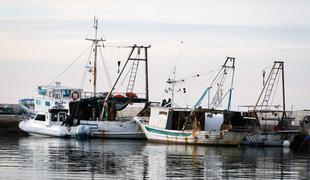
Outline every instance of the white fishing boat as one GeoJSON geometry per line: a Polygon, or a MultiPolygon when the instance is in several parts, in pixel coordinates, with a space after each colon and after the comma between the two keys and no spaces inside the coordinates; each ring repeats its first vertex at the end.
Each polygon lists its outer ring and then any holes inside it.
{"type": "MultiPolygon", "coordinates": [[[[235,65],[235,58],[227,57],[226,61],[211,83],[206,89],[193,108],[180,108],[174,107],[175,105],[173,100],[174,94],[171,95],[172,98],[170,107],[165,107],[164,103],[161,105],[164,107],[152,106],[149,107],[149,112],[145,113],[146,114],[141,113],[140,116],[135,117],[135,119],[141,126],[148,140],[154,141],[174,143],[195,144],[232,146],[239,145],[246,134],[246,130],[245,127],[241,127],[239,123],[240,119],[232,118],[235,112],[230,111],[230,107],[235,65]],[[207,103],[209,104],[208,108],[202,108],[201,104],[206,95],[210,96],[210,91],[214,85],[217,89],[211,103],[207,103]],[[223,87],[229,73],[231,73],[230,87],[224,97],[223,94],[223,87]],[[228,110],[220,110],[219,106],[221,105],[223,100],[228,93],[228,110]],[[216,121],[220,121],[219,125],[216,129],[210,126],[211,123],[216,121]]],[[[172,84],[172,94],[173,92],[174,83],[179,81],[169,79],[168,83],[172,84]]],[[[209,96],[207,100],[211,100],[209,96]]]]}

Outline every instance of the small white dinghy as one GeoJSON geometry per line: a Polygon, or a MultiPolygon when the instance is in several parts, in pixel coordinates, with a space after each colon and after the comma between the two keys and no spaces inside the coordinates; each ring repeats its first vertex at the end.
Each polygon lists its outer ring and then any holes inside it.
{"type": "Polygon", "coordinates": [[[50,109],[48,114],[38,114],[29,118],[30,119],[25,119],[19,123],[19,128],[25,132],[30,133],[28,134],[36,136],[59,137],[83,137],[83,138],[92,136],[92,127],[87,125],[69,126],[69,127],[64,125],[64,121],[66,120],[68,110],[64,109],[50,109]]]}

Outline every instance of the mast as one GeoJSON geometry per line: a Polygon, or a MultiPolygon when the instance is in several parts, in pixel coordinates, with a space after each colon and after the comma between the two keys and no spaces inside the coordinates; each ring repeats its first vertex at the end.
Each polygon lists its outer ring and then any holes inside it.
{"type": "Polygon", "coordinates": [[[93,27],[95,30],[95,35],[94,39],[90,38],[87,38],[85,39],[93,42],[93,44],[94,50],[93,48],[94,54],[94,59],[93,76],[93,93],[95,98],[96,94],[97,78],[97,54],[98,46],[101,46],[97,43],[102,42],[105,40],[102,38],[98,39],[98,17],[95,16],[94,19],[94,23],[93,27]]]}
{"type": "Polygon", "coordinates": [[[174,105],[174,99],[175,85],[177,83],[176,78],[176,67],[175,65],[172,74],[173,72],[173,79],[168,79],[167,82],[169,84],[171,84],[171,107],[174,107],[175,103],[174,105]]]}
{"type": "Polygon", "coordinates": [[[93,74],[94,78],[93,83],[93,88],[94,98],[96,95],[96,90],[97,74],[97,47],[98,43],[97,38],[98,22],[98,19],[95,19],[94,22],[95,33],[95,37],[94,46],[95,44],[94,51],[94,72],[93,74]]]}
{"type": "Polygon", "coordinates": [[[147,49],[150,47],[144,47],[145,55],[145,77],[146,75],[145,80],[146,85],[145,86],[146,96],[146,100],[149,101],[149,91],[148,76],[148,54],[147,49]]]}
{"type": "Polygon", "coordinates": [[[284,63],[283,61],[279,61],[281,62],[277,62],[281,64],[282,70],[282,88],[283,92],[282,90],[283,105],[283,117],[286,117],[286,109],[285,94],[285,87],[284,72],[284,63]]]}

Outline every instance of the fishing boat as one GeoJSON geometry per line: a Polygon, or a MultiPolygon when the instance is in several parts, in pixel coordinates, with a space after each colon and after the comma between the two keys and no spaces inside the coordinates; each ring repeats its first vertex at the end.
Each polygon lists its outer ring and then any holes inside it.
{"type": "Polygon", "coordinates": [[[78,122],[77,124],[90,125],[92,127],[92,137],[97,138],[111,138],[134,139],[145,139],[145,136],[140,127],[133,118],[135,116],[141,111],[149,100],[148,79],[148,50],[151,46],[140,46],[136,45],[130,46],[110,46],[111,48],[115,47],[117,48],[130,49],[129,55],[121,69],[120,67],[121,61],[118,61],[118,75],[111,88],[105,93],[97,97],[97,52],[101,52],[101,48],[106,48],[103,38],[99,38],[97,34],[98,28],[98,19],[95,17],[94,22],[95,38],[88,38],[87,40],[92,41],[94,57],[93,66],[91,70],[93,77],[93,92],[94,96],[87,98],[80,98],[79,100],[70,102],[70,116],[66,124],[72,124],[72,120],[78,122]],[[137,76],[139,72],[145,76],[141,81],[141,86],[144,86],[142,92],[136,92],[135,85],[141,78],[137,76]],[[144,66],[144,70],[139,71],[139,66],[144,66]]]}
{"type": "Polygon", "coordinates": [[[193,109],[183,108],[151,107],[150,110],[150,118],[142,117],[135,117],[136,120],[141,126],[146,135],[147,139],[153,141],[175,143],[193,144],[210,145],[215,145],[232,146],[239,145],[245,136],[245,132],[233,125],[237,123],[233,121],[233,119],[228,120],[229,115],[230,111],[213,111],[213,112],[208,109],[193,109]],[[222,118],[223,122],[220,130],[208,129],[206,128],[205,123],[207,121],[212,121],[213,116],[215,118],[222,118]]]}
{"type": "Polygon", "coordinates": [[[97,127],[92,129],[92,137],[97,138],[110,138],[133,139],[145,139],[145,136],[139,125],[133,118],[135,116],[141,111],[143,110],[148,101],[148,85],[147,70],[145,70],[146,75],[145,82],[145,93],[135,93],[133,92],[135,80],[138,72],[137,70],[140,61],[146,63],[145,68],[147,68],[147,49],[151,46],[139,46],[135,45],[131,47],[131,52],[111,90],[103,96],[99,97],[83,98],[77,101],[70,102],[70,119],[85,125],[91,125],[97,127]],[[128,83],[125,92],[115,92],[115,89],[118,84],[126,68],[130,74],[128,83]],[[139,56],[142,55],[141,51],[144,51],[144,57],[139,56]]]}
{"type": "Polygon", "coordinates": [[[278,146],[290,146],[295,137],[299,132],[299,130],[294,128],[291,124],[294,119],[289,116],[285,108],[286,104],[285,99],[284,76],[284,61],[275,61],[267,78],[266,83],[264,80],[264,85],[262,90],[256,103],[252,110],[249,110],[247,119],[253,122],[250,128],[251,130],[242,143],[249,145],[278,146]],[[282,107],[278,105],[276,106],[272,105],[277,88],[278,82],[282,76],[282,101],[283,105],[282,107]]]}
{"type": "MultiPolygon", "coordinates": [[[[110,91],[101,93],[97,93],[97,53],[102,51],[99,48],[105,47],[103,38],[98,37],[98,20],[96,16],[94,19],[94,26],[95,34],[94,38],[85,38],[92,42],[89,58],[93,52],[94,57],[94,61],[88,63],[87,69],[93,76],[92,82],[93,84],[93,93],[82,92],[78,89],[66,89],[58,87],[53,89],[53,91],[48,90],[42,86],[39,87],[38,92],[42,97],[33,100],[34,104],[34,110],[30,117],[26,118],[26,120],[20,123],[20,128],[28,133],[40,135],[62,137],[79,137],[114,138],[142,139],[146,137],[137,123],[132,119],[138,112],[144,108],[144,104],[148,101],[148,62],[147,51],[150,46],[124,46],[123,48],[131,49],[130,53],[118,77],[110,91]],[[134,88],[138,71],[139,64],[144,64],[145,70],[145,93],[134,93],[134,88]],[[119,83],[120,79],[124,74],[124,70],[128,70],[130,75],[128,79],[127,90],[123,93],[119,92],[115,92],[116,85],[119,83]],[[57,98],[56,102],[49,100],[52,98],[57,98]],[[56,113],[56,119],[51,117],[56,113]],[[125,113],[128,108],[130,113],[125,113]],[[64,99],[69,94],[68,98],[64,99]],[[134,115],[129,115],[135,113],[134,115]]],[[[120,68],[120,61],[118,65],[120,68]]],[[[121,48],[119,45],[117,48],[121,48]]],[[[123,80],[121,84],[125,81],[123,80]]]]}
{"type": "MultiPolygon", "coordinates": [[[[226,61],[211,83],[206,89],[193,108],[182,108],[174,107],[174,101],[171,102],[171,107],[150,106],[148,112],[141,113],[134,119],[139,123],[145,134],[148,140],[162,142],[191,144],[212,145],[234,146],[239,145],[246,134],[246,130],[245,127],[240,126],[240,119],[238,119],[233,116],[234,112],[230,111],[230,107],[235,65],[235,58],[227,57],[226,61]],[[213,86],[217,86],[216,91],[211,103],[208,102],[209,106],[206,108],[202,108],[201,104],[206,95],[210,96],[210,92],[213,86]],[[225,80],[230,72],[232,73],[230,87],[225,95],[222,93],[225,80]],[[219,107],[227,94],[228,96],[228,108],[225,110],[220,110],[219,107]],[[215,121],[220,121],[220,126],[216,129],[209,126],[210,123],[215,121]]],[[[169,79],[169,83],[178,81],[169,79]]]]}

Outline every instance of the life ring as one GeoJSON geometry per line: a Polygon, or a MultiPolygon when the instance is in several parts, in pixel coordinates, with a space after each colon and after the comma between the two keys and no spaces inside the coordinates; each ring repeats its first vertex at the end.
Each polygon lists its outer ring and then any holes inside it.
{"type": "Polygon", "coordinates": [[[117,94],[112,97],[116,98],[120,98],[118,99],[124,98],[124,96],[120,94],[117,94]]]}
{"type": "Polygon", "coordinates": [[[76,91],[75,91],[71,94],[71,98],[74,100],[76,100],[80,98],[80,94],[76,91]]]}
{"type": "Polygon", "coordinates": [[[125,92],[126,97],[131,98],[138,98],[137,94],[131,92],[127,92],[126,94],[125,92]]]}

